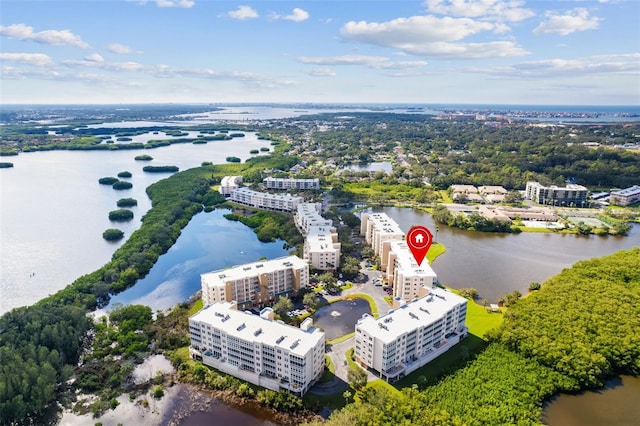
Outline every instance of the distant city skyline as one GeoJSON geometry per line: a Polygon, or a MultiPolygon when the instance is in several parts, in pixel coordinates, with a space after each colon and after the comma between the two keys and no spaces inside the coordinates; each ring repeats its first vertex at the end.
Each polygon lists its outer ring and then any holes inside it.
{"type": "Polygon", "coordinates": [[[247,103],[374,103],[580,105],[640,105],[640,0],[566,0],[560,1],[490,0],[439,0],[405,1],[381,0],[311,1],[144,0],[116,1],[2,0],[0,23],[0,104],[247,103]]]}

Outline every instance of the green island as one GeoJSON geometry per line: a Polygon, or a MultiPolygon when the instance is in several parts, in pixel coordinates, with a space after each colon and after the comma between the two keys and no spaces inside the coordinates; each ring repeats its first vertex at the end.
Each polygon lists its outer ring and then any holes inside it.
{"type": "Polygon", "coordinates": [[[119,172],[117,175],[118,178],[130,178],[132,177],[132,173],[128,171],[121,171],[123,172],[119,172]]]}
{"type": "Polygon", "coordinates": [[[130,207],[137,206],[138,203],[136,199],[130,198],[122,198],[117,201],[117,206],[120,207],[130,207]]]}
{"type": "Polygon", "coordinates": [[[139,155],[133,158],[137,161],[149,161],[153,160],[153,157],[149,155],[145,154],[141,155],[139,155]]]}
{"type": "Polygon", "coordinates": [[[134,215],[134,214],[131,210],[125,209],[120,209],[109,212],[109,220],[114,221],[127,221],[133,219],[134,215]]]}
{"type": "Polygon", "coordinates": [[[106,185],[110,185],[110,186],[119,181],[119,179],[115,177],[103,177],[98,180],[98,182],[101,184],[106,185]]]}
{"type": "Polygon", "coordinates": [[[0,162],[0,168],[10,168],[14,167],[14,164],[10,162],[0,162]]]}
{"type": "Polygon", "coordinates": [[[109,229],[105,230],[102,235],[104,240],[111,241],[117,241],[123,238],[125,233],[121,230],[113,228],[109,229]]]}
{"type": "Polygon", "coordinates": [[[146,166],[142,168],[144,172],[155,173],[173,173],[179,171],[179,168],[176,166],[146,166]]]}
{"type": "Polygon", "coordinates": [[[112,188],[116,190],[125,190],[130,189],[134,186],[131,182],[118,180],[112,184],[112,188]]]}
{"type": "MultiPolygon", "coordinates": [[[[422,123],[419,129],[432,137],[418,143],[414,134],[398,139],[415,117],[389,121],[394,139],[373,140],[366,132],[374,135],[370,119],[353,114],[360,125],[353,134],[339,130],[319,133],[314,148],[322,148],[317,159],[287,154],[295,144],[302,143],[304,134],[294,134],[288,143],[278,129],[264,133],[276,150],[270,155],[219,165],[208,164],[174,174],[146,188],[153,206],[143,218],[141,227],[116,251],[108,264],[79,278],[59,292],[28,307],[16,308],[0,317],[0,370],[6,384],[0,399],[1,419],[18,423],[41,414],[57,399],[73,403],[75,388],[99,396],[90,406],[77,406],[77,410],[99,414],[113,407],[115,398],[123,392],[134,366],[151,353],[165,353],[177,369],[176,377],[155,377],[153,391],[157,396],[173,379],[200,385],[226,401],[255,400],[287,417],[312,424],[539,424],[543,401],[556,393],[597,387],[614,374],[640,374],[640,336],[635,331],[640,320],[640,273],[638,248],[579,263],[544,283],[526,298],[516,297],[498,314],[470,301],[468,320],[470,335],[446,354],[392,385],[379,381],[363,383],[355,368],[348,392],[323,398],[309,395],[301,399],[288,393],[264,390],[191,360],[188,353],[188,317],[199,309],[198,304],[183,303],[153,320],[149,307],[133,305],[112,310],[108,319],[94,321],[85,314],[106,305],[112,296],[132,287],[174,243],[193,215],[228,203],[214,188],[225,175],[242,175],[249,184],[261,182],[263,170],[288,170],[301,161],[308,161],[308,176],[321,176],[322,184],[336,203],[366,202],[372,205],[401,205],[436,210],[446,199],[442,193],[451,183],[501,184],[510,189],[519,188],[529,177],[559,183],[571,172],[596,186],[595,179],[583,170],[595,154],[588,148],[566,144],[564,129],[556,133],[559,143],[530,141],[531,153],[517,158],[513,138],[503,141],[504,131],[498,129],[482,134],[486,139],[462,137],[454,145],[440,133],[446,123],[422,123]],[[341,165],[366,164],[380,151],[395,165],[391,174],[348,172],[336,174],[323,171],[331,155],[341,165]],[[405,153],[417,153],[398,169],[398,159],[390,155],[399,144],[405,153]],[[325,405],[336,409],[326,422],[315,421],[315,412],[325,405]],[[551,159],[559,156],[566,160],[562,169],[551,159]],[[86,346],[92,349],[77,365],[86,346]],[[498,143],[504,155],[496,155],[498,143]],[[85,339],[90,331],[94,339],[85,339]]],[[[292,248],[300,245],[284,228],[293,229],[286,214],[246,211],[225,215],[251,226],[262,241],[284,238],[292,248]]],[[[597,181],[603,186],[627,186],[637,174],[637,154],[597,149],[599,162],[604,156],[609,173],[597,181]]],[[[612,209],[606,213],[614,219],[637,220],[637,211],[632,208],[621,212],[612,209]]],[[[63,149],[76,149],[96,143],[87,135],[63,149]]],[[[451,134],[464,135],[475,123],[455,123],[451,134]]],[[[529,131],[549,137],[550,133],[541,128],[529,131]]]]}

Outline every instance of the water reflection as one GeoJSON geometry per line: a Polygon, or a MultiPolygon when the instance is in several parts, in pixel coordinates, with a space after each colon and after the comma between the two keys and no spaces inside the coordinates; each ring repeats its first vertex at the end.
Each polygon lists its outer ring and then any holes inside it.
{"type": "Polygon", "coordinates": [[[336,302],[319,309],[313,316],[315,325],[324,329],[327,341],[354,332],[356,322],[366,313],[371,313],[369,304],[366,300],[357,298],[336,302]]]}

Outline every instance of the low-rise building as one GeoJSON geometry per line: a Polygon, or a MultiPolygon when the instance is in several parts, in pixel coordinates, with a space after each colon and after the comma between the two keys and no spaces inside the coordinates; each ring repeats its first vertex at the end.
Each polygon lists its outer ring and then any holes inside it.
{"type": "Polygon", "coordinates": [[[275,300],[282,295],[288,296],[297,294],[300,289],[309,286],[309,267],[308,262],[296,256],[288,256],[275,259],[255,262],[201,274],[202,299],[204,304],[212,304],[218,302],[227,302],[236,301],[239,306],[262,305],[275,300]]]}
{"type": "Polygon", "coordinates": [[[256,208],[274,211],[287,212],[291,212],[295,211],[297,207],[303,200],[301,197],[293,196],[286,194],[273,194],[256,191],[243,187],[232,191],[230,195],[230,200],[236,203],[256,208]]]}
{"type": "Polygon", "coordinates": [[[297,328],[274,320],[273,309],[264,307],[259,316],[246,311],[238,311],[236,302],[222,302],[206,306],[189,319],[190,339],[190,353],[193,358],[221,371],[246,381],[275,391],[285,389],[301,396],[321,377],[324,368],[325,334],[320,329],[313,327],[312,319],[308,318],[297,328]]]}
{"type": "Polygon", "coordinates": [[[239,188],[243,181],[242,176],[224,176],[221,181],[219,191],[220,194],[226,197],[229,197],[233,191],[239,188]]]}
{"type": "Polygon", "coordinates": [[[341,245],[338,241],[338,234],[335,228],[328,226],[312,226],[306,235],[303,247],[303,258],[309,261],[315,269],[327,271],[331,270],[336,271],[340,263],[341,245]]]}
{"type": "Polygon", "coordinates": [[[627,188],[619,190],[611,191],[609,199],[610,204],[622,206],[626,206],[637,203],[640,203],[640,185],[634,185],[634,186],[627,188]]]}
{"type": "Polygon", "coordinates": [[[283,190],[320,190],[320,182],[318,178],[307,179],[291,178],[280,178],[268,177],[263,179],[263,184],[266,189],[283,190]]]}
{"type": "Polygon", "coordinates": [[[575,184],[568,184],[564,187],[558,187],[554,185],[548,187],[534,181],[530,181],[526,183],[525,198],[533,201],[539,204],[559,206],[566,206],[581,207],[588,206],[588,190],[583,186],[575,184]]]}
{"type": "Polygon", "coordinates": [[[465,337],[468,330],[465,324],[467,308],[467,299],[440,288],[424,288],[425,295],[409,302],[399,299],[394,300],[395,308],[383,316],[377,319],[367,313],[357,322],[355,330],[355,359],[357,363],[373,372],[386,381],[394,381],[418,369],[445,352],[465,337]]]}
{"type": "Polygon", "coordinates": [[[430,288],[438,278],[426,259],[419,266],[405,241],[394,241],[390,243],[390,249],[388,255],[386,275],[389,283],[392,287],[394,297],[409,301],[419,296],[421,289],[425,287],[430,288]]]}

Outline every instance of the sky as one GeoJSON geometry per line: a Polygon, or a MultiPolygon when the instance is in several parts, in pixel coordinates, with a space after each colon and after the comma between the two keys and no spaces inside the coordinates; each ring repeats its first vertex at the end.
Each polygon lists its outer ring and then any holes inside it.
{"type": "Polygon", "coordinates": [[[579,105],[640,105],[640,0],[340,0],[256,1],[198,0],[40,0],[0,0],[0,104],[241,103],[373,103],[579,105]]]}

